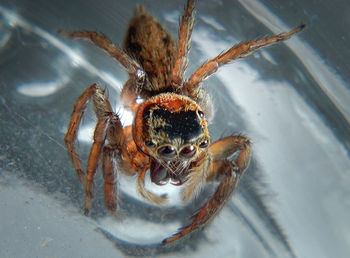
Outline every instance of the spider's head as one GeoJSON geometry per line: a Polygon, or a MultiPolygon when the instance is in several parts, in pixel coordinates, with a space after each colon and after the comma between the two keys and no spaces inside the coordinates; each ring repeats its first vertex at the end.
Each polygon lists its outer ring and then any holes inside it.
{"type": "Polygon", "coordinates": [[[190,98],[170,93],[158,95],[144,102],[137,112],[135,118],[133,129],[133,136],[136,144],[141,151],[151,157],[151,180],[157,184],[164,184],[171,178],[173,184],[181,184],[185,181],[188,174],[191,163],[197,160],[206,153],[210,141],[205,116],[198,105],[190,98]]]}

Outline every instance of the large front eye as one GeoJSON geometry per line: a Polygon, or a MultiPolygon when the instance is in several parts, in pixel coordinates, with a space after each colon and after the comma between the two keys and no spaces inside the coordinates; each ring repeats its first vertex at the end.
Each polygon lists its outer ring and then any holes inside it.
{"type": "Polygon", "coordinates": [[[191,158],[196,152],[196,148],[192,145],[190,145],[185,147],[181,150],[180,155],[181,156],[185,158],[191,158]]]}
{"type": "Polygon", "coordinates": [[[166,159],[172,158],[176,155],[176,151],[175,148],[169,145],[165,145],[167,146],[164,146],[158,149],[158,155],[164,158],[168,158],[166,159]]]}

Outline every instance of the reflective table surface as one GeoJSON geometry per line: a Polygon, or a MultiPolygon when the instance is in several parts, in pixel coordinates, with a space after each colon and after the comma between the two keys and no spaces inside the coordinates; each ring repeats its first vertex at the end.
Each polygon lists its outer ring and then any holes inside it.
{"type": "MultiPolygon", "coordinates": [[[[215,116],[209,128],[213,140],[234,133],[242,133],[249,136],[253,143],[253,159],[235,194],[211,224],[181,241],[165,247],[159,245],[162,239],[176,232],[179,227],[187,224],[192,213],[214,189],[211,185],[189,205],[159,208],[143,202],[136,192],[135,179],[118,176],[121,191],[122,209],[120,218],[113,217],[104,209],[102,173],[96,173],[95,192],[91,214],[87,217],[83,215],[84,192],[65,149],[63,140],[75,100],[91,83],[98,83],[107,89],[110,100],[127,125],[132,118],[119,104],[118,95],[127,75],[119,65],[101,51],[86,43],[63,38],[57,34],[58,29],[77,30],[99,30],[120,46],[135,5],[141,3],[176,37],[179,18],[185,1],[124,1],[106,0],[99,2],[89,0],[58,1],[0,0],[0,220],[0,257],[109,257],[140,256],[175,257],[180,256],[201,257],[346,257],[350,255],[350,230],[348,220],[350,213],[350,89],[349,40],[350,6],[344,1],[317,1],[237,0],[198,1],[195,27],[187,76],[205,61],[241,41],[252,40],[286,31],[304,22],[308,26],[304,31],[286,42],[255,53],[245,59],[226,66],[205,82],[215,105],[215,116]]],[[[83,162],[87,160],[95,119],[90,109],[86,114],[78,139],[78,146],[83,162]]]]}

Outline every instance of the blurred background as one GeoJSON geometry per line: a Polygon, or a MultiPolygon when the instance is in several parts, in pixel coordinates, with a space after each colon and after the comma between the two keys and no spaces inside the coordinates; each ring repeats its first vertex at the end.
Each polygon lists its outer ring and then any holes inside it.
{"type": "MultiPolygon", "coordinates": [[[[83,215],[84,192],[65,149],[63,140],[74,104],[79,95],[92,83],[98,83],[107,89],[109,97],[115,108],[123,117],[125,124],[130,123],[130,115],[119,106],[118,95],[127,75],[118,64],[98,49],[84,42],[68,40],[57,34],[58,29],[75,30],[99,30],[120,46],[135,4],[143,4],[176,38],[179,18],[186,1],[126,1],[122,0],[86,1],[0,0],[0,257],[121,257],[125,256],[196,257],[345,257],[350,255],[350,229],[348,221],[350,213],[350,158],[350,130],[349,49],[350,5],[345,1],[333,1],[221,0],[197,2],[195,25],[187,77],[205,61],[241,41],[253,40],[280,33],[306,22],[307,29],[286,42],[255,53],[222,68],[205,83],[214,103],[216,115],[209,127],[213,141],[234,132],[247,134],[253,141],[253,160],[235,195],[210,225],[173,245],[162,247],[160,241],[188,223],[192,213],[214,191],[211,186],[188,206],[158,208],[143,202],[135,191],[134,179],[119,177],[122,203],[121,218],[111,217],[104,208],[101,173],[96,173],[94,201],[89,217],[83,215]]],[[[95,121],[91,109],[85,116],[80,132],[78,148],[82,159],[86,163],[95,121]]]]}

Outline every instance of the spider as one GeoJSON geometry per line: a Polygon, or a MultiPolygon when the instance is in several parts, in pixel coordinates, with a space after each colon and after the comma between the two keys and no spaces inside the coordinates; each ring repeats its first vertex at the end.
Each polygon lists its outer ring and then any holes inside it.
{"type": "Polygon", "coordinates": [[[145,176],[148,170],[152,182],[158,185],[171,184],[179,186],[183,185],[182,200],[188,203],[208,182],[220,181],[216,191],[202,207],[194,215],[191,223],[175,234],[163,240],[163,245],[175,241],[205,225],[220,211],[233,192],[248,166],[251,158],[251,142],[247,136],[234,134],[211,143],[207,125],[212,117],[210,99],[200,84],[221,67],[237,59],[246,57],[253,51],[287,39],[302,30],[306,25],[300,25],[291,31],[256,41],[243,42],[234,46],[200,66],[188,79],[183,78],[187,66],[191,37],[194,21],[194,11],[195,0],[188,0],[180,20],[177,43],[173,38],[154,17],[147,13],[143,6],[136,6],[134,16],[130,22],[123,44],[123,49],[118,48],[103,34],[93,31],[83,31],[69,32],[61,29],[61,34],[69,38],[87,40],[102,49],[113,58],[125,69],[129,76],[122,89],[120,96],[121,103],[134,114],[133,125],[123,127],[118,114],[114,112],[108,99],[100,86],[94,83],[83,92],[75,104],[68,129],[64,140],[77,174],[85,186],[85,214],[88,214],[91,204],[94,177],[101,155],[106,208],[113,212],[117,211],[116,171],[129,176],[137,175],[137,190],[143,198],[157,205],[167,204],[167,196],[159,196],[145,188],[145,176]],[[97,120],[86,171],[84,172],[74,144],[77,137],[77,132],[88,103],[92,99],[97,120]]]}

